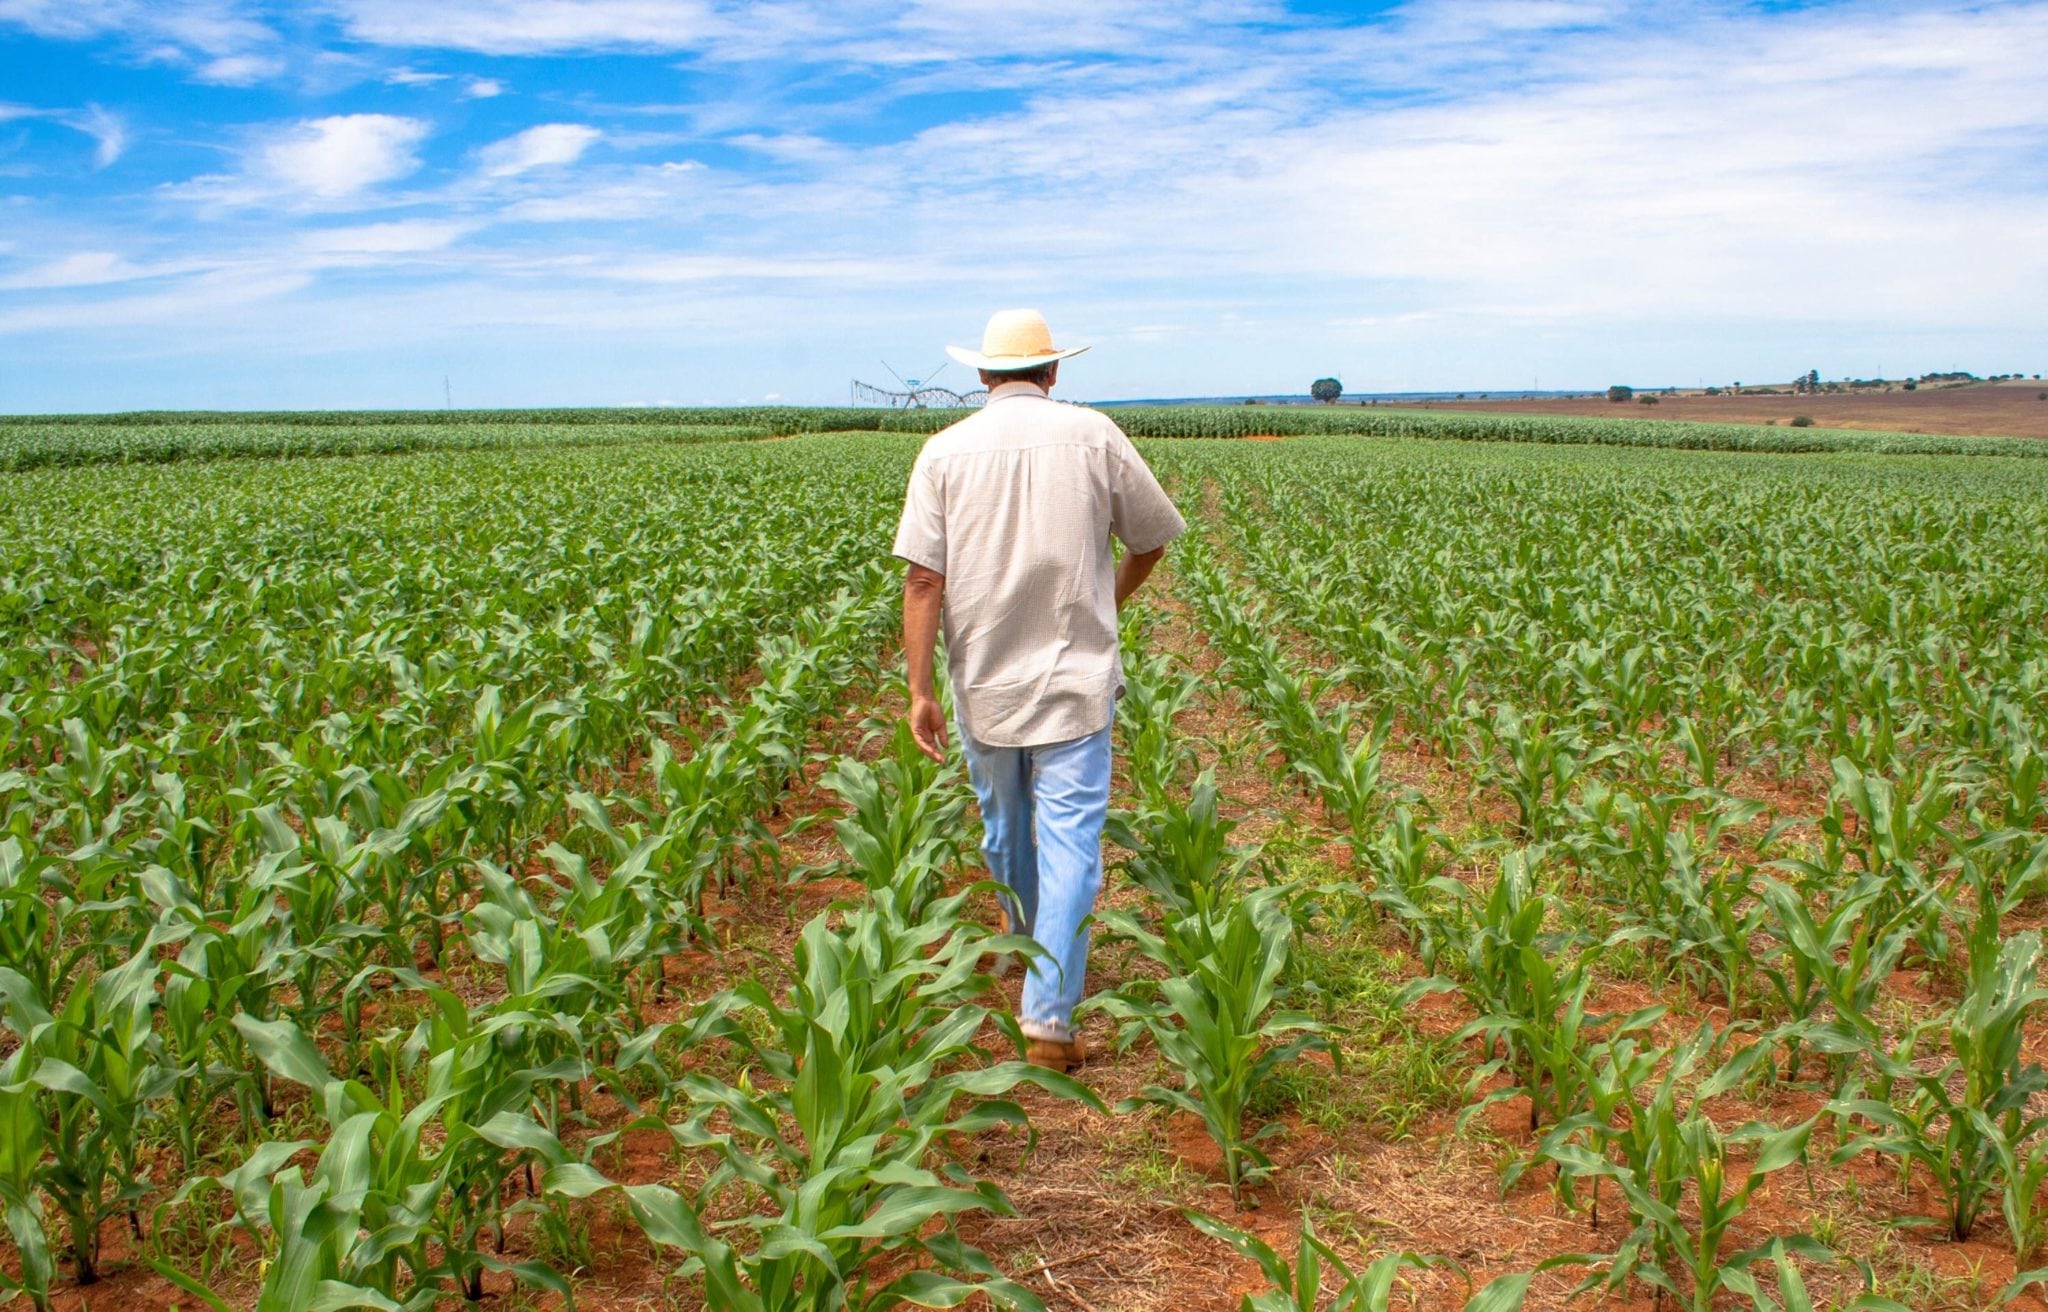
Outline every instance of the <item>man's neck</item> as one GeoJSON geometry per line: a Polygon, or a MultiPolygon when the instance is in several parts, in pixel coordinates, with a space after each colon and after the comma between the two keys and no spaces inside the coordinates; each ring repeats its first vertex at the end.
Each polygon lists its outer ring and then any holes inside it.
{"type": "Polygon", "coordinates": [[[997,384],[989,389],[989,398],[990,402],[1016,396],[1033,396],[1044,397],[1048,395],[1048,389],[1029,381],[1016,380],[997,384]]]}

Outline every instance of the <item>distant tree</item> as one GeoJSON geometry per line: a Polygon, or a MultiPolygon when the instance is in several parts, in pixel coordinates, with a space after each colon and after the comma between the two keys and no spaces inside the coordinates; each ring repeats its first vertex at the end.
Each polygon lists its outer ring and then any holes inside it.
{"type": "Polygon", "coordinates": [[[1311,386],[1310,393],[1313,398],[1324,403],[1333,403],[1341,396],[1343,389],[1341,382],[1331,377],[1317,379],[1311,386]]]}
{"type": "Polygon", "coordinates": [[[1911,379],[1907,379],[1902,381],[1902,386],[1904,390],[1909,392],[1917,390],[1919,384],[1917,380],[1911,379]]]}
{"type": "Polygon", "coordinates": [[[1635,395],[1633,389],[1626,385],[1615,384],[1609,387],[1606,392],[1606,398],[1611,403],[1625,403],[1635,395]]]}
{"type": "Polygon", "coordinates": [[[1814,425],[1814,421],[1811,416],[1801,415],[1793,417],[1790,421],[1790,425],[1794,427],[1809,427],[1814,425]]]}
{"type": "Polygon", "coordinates": [[[1718,396],[1723,394],[1723,389],[1717,386],[1710,386],[1705,389],[1704,394],[1708,396],[1718,396]]]}
{"type": "Polygon", "coordinates": [[[1646,393],[1641,395],[1636,398],[1639,403],[1645,405],[1655,405],[1660,404],[1660,399],[1658,395],[1646,393]]]}

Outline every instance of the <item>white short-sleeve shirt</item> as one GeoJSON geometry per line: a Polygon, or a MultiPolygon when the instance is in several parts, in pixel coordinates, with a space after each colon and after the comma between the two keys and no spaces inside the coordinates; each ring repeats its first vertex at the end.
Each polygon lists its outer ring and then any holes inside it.
{"type": "Polygon", "coordinates": [[[1135,553],[1156,550],[1183,532],[1186,524],[1126,435],[1105,414],[1052,400],[1034,384],[1015,382],[995,386],[984,409],[930,438],[913,468],[893,554],[944,575],[943,620],[950,676],[965,731],[978,743],[998,747],[1037,746],[1087,736],[1108,725],[1121,682],[1111,536],[1135,553]]]}

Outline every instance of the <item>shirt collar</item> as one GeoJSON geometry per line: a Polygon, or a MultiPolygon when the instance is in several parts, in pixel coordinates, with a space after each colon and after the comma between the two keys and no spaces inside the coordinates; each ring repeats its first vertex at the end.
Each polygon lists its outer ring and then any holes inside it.
{"type": "Polygon", "coordinates": [[[1048,396],[1048,391],[1034,383],[1026,381],[1011,381],[998,384],[990,389],[988,398],[990,402],[1015,396],[1029,396],[1044,397],[1048,396]]]}

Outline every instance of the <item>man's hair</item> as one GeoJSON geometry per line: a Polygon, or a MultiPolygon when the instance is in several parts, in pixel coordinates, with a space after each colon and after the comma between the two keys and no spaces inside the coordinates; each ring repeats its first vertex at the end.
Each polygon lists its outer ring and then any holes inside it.
{"type": "Polygon", "coordinates": [[[1008,371],[988,371],[998,379],[999,383],[1019,381],[1032,383],[1040,387],[1047,387],[1058,362],[1054,361],[1031,369],[1008,371]]]}

